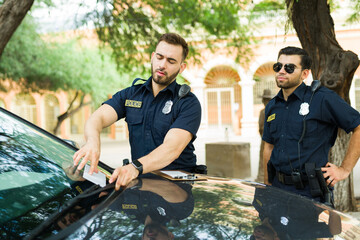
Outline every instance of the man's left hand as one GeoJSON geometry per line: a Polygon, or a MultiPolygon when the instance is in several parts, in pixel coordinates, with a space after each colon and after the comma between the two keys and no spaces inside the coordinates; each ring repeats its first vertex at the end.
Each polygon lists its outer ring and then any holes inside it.
{"type": "Polygon", "coordinates": [[[344,168],[343,167],[339,167],[334,164],[328,162],[325,167],[321,168],[323,175],[325,179],[328,178],[327,181],[327,183],[329,186],[333,186],[338,182],[345,179],[349,176],[350,172],[344,168]]]}
{"type": "Polygon", "coordinates": [[[128,185],[129,183],[139,175],[139,172],[133,165],[129,164],[124,166],[116,168],[111,177],[109,181],[109,183],[114,183],[112,182],[116,181],[115,188],[115,190],[119,190],[121,188],[120,187],[128,185]]]}

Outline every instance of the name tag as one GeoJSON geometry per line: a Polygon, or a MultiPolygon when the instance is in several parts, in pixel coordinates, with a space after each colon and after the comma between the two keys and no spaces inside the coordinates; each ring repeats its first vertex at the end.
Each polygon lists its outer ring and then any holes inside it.
{"type": "Polygon", "coordinates": [[[271,115],[267,118],[267,122],[269,122],[275,119],[275,115],[277,115],[275,113],[271,115]]]}
{"type": "Polygon", "coordinates": [[[131,204],[122,204],[122,209],[137,209],[137,205],[131,204]]]}
{"type": "Polygon", "coordinates": [[[129,107],[140,108],[141,108],[142,104],[142,102],[140,101],[130,100],[126,100],[125,102],[125,106],[129,107]]]}

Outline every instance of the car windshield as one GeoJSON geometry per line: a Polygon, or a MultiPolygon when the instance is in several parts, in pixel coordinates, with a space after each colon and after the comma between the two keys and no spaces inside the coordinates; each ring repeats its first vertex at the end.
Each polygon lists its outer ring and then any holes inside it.
{"type": "Polygon", "coordinates": [[[0,108],[0,207],[0,225],[5,222],[20,216],[39,206],[43,203],[56,196],[66,188],[69,188],[72,183],[64,170],[72,168],[72,156],[75,150],[65,143],[53,136],[25,121],[0,108]]]}

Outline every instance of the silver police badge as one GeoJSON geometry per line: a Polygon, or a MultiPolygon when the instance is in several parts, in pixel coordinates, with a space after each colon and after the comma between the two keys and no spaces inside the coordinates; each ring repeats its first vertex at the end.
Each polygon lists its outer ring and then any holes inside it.
{"type": "Polygon", "coordinates": [[[303,116],[307,115],[309,112],[309,104],[305,102],[301,104],[300,107],[299,114],[303,116]]]}
{"type": "Polygon", "coordinates": [[[165,104],[164,108],[162,109],[162,113],[165,114],[169,114],[171,111],[172,105],[173,107],[173,102],[170,100],[168,100],[165,104]]]}

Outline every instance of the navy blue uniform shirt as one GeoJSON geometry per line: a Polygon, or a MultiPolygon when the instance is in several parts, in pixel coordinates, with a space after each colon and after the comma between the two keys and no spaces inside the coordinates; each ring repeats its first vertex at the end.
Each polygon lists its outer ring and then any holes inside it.
{"type": "Polygon", "coordinates": [[[117,113],[118,119],[124,118],[128,125],[132,159],[138,159],[148,154],[163,143],[166,134],[172,128],[176,128],[183,129],[191,133],[193,137],[179,157],[164,169],[179,169],[191,172],[196,165],[196,157],[194,153],[193,140],[194,142],[201,120],[201,108],[200,103],[197,98],[193,93],[189,92],[188,95],[179,100],[178,96],[178,92],[181,86],[175,81],[161,91],[154,97],[151,84],[152,78],[150,77],[147,81],[143,80],[134,80],[132,86],[118,92],[110,99],[104,102],[114,108],[117,113]]]}
{"type": "Polygon", "coordinates": [[[270,160],[274,166],[276,170],[290,175],[293,169],[298,169],[305,174],[304,164],[308,162],[314,162],[317,167],[323,167],[328,161],[328,155],[330,148],[334,145],[337,135],[337,129],[342,128],[348,133],[350,132],[360,124],[360,114],[334,92],[324,87],[320,87],[314,94],[307,112],[306,102],[309,104],[312,93],[311,88],[302,83],[285,101],[281,90],[267,105],[265,111],[264,133],[262,138],[264,141],[274,145],[270,160]],[[303,139],[300,145],[300,161],[298,155],[298,143],[303,131],[303,121],[305,117],[306,123],[306,131],[303,139]]]}

